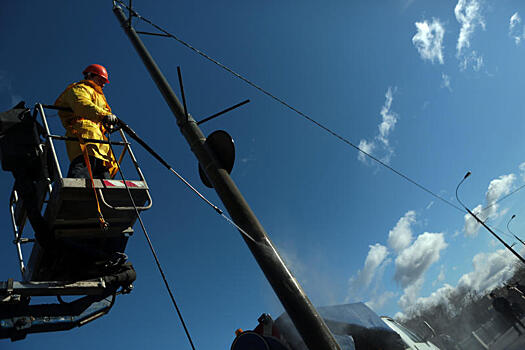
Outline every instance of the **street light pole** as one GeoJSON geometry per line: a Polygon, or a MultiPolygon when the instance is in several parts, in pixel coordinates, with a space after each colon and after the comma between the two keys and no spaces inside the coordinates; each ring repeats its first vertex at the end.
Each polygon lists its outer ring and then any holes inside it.
{"type": "Polygon", "coordinates": [[[489,227],[475,214],[459,199],[458,192],[459,188],[466,178],[468,178],[471,174],[470,170],[459,183],[456,188],[456,198],[466,211],[480,224],[485,228],[501,243],[523,263],[525,264],[525,259],[519,254],[510,246],[498,235],[489,227]]]}
{"type": "Polygon", "coordinates": [[[185,110],[176,96],[171,87],[126,17],[122,9],[114,2],[113,11],[143,62],[176,119],[180,129],[220,198],[236,224],[251,236],[253,241],[242,235],[242,236],[300,334],[310,350],[341,350],[339,345],[295,278],[288,269],[262,226],[225,169],[218,167],[213,155],[206,148],[204,143],[206,139],[196,122],[185,110]]]}
{"type": "Polygon", "coordinates": [[[510,233],[519,241],[525,246],[525,242],[517,236],[511,231],[509,227],[510,223],[516,216],[515,213],[508,222],[507,225],[507,229],[509,232],[510,233]]]}

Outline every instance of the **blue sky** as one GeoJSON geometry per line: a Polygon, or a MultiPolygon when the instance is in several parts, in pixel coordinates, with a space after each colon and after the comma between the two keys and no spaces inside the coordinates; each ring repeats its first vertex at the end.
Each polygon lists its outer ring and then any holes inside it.
{"type": "MultiPolygon", "coordinates": [[[[473,174],[461,188],[461,198],[471,208],[489,205],[524,184],[524,121],[525,6],[522,1],[456,0],[451,1],[395,0],[381,2],[330,1],[321,5],[314,1],[217,2],[207,1],[132,1],[140,14],[212,56],[453,203],[455,187],[469,169],[473,174]]],[[[316,306],[364,300],[380,314],[393,315],[427,305],[454,292],[459,286],[482,292],[511,275],[514,260],[485,230],[479,230],[460,212],[359,154],[353,149],[176,42],[156,37],[142,38],[177,93],[176,66],[182,67],[189,112],[198,120],[249,97],[251,104],[201,126],[206,135],[217,129],[227,130],[236,141],[237,160],[232,176],[300,283],[316,306]]],[[[74,2],[68,1],[4,3],[0,19],[0,110],[7,110],[22,98],[30,105],[38,102],[51,104],[67,85],[80,79],[82,69],[93,62],[107,66],[111,82],[104,90],[114,113],[122,118],[214,203],[221,204],[216,194],[200,184],[196,161],[179,132],[174,119],[111,11],[111,1],[74,2]]],[[[198,349],[229,348],[237,328],[251,329],[262,312],[278,316],[283,310],[238,232],[207,207],[137,145],[134,149],[151,188],[154,205],[143,217],[198,349]]],[[[31,349],[46,347],[90,349],[104,341],[107,348],[189,347],[139,228],[126,250],[139,275],[132,294],[119,298],[109,315],[84,327],[63,333],[31,335],[18,343],[0,342],[0,348],[31,349]]],[[[16,250],[12,244],[7,205],[13,180],[9,173],[1,172],[0,198],[5,198],[6,208],[0,214],[5,242],[0,249],[0,278],[18,277],[16,250]]],[[[524,191],[520,191],[482,213],[489,224],[504,231],[509,218],[516,213],[511,228],[517,235],[525,231],[524,191]]],[[[51,117],[55,133],[64,133],[56,117],[51,117]]],[[[139,30],[153,30],[147,24],[135,21],[139,30]]]]}

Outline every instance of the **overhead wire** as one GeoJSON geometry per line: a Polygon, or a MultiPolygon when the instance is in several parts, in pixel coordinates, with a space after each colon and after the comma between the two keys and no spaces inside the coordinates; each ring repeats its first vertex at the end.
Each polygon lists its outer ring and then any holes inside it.
{"type": "Polygon", "coordinates": [[[332,135],[375,161],[386,168],[390,170],[434,197],[463,212],[463,209],[415,181],[400,171],[392,167],[359,147],[350,141],[311,117],[292,106],[285,101],[266,90],[261,87],[208,55],[202,51],[196,48],[174,35],[163,29],[149,20],[139,15],[136,11],[131,9],[120,0],[116,0],[116,2],[120,3],[129,10],[139,19],[149,24],[169,37],[170,37],[217,65],[258,90],[296,113],[332,135]]]}
{"type": "MultiPolygon", "coordinates": [[[[195,350],[194,344],[186,324],[172,292],[161,264],[152,242],[143,222],[142,218],[134,200],[119,163],[117,161],[117,168],[127,191],[136,215],[149,247],[162,278],[171,300],[175,308],[188,340],[193,350],[195,350]]],[[[200,198],[204,201],[227,222],[236,228],[247,238],[256,244],[258,243],[255,239],[226,215],[220,208],[215,205],[197,190],[183,177],[161,158],[155,153],[157,159],[171,171],[174,174],[189,188],[200,198]]],[[[111,142],[108,142],[112,154],[114,154],[113,148],[111,142]]],[[[108,133],[108,141],[110,141],[110,133],[108,133]]],[[[132,131],[129,127],[125,131],[132,131]]],[[[146,144],[142,142],[141,145],[146,144]]]]}
{"type": "MultiPolygon", "coordinates": [[[[148,233],[146,229],[140,214],[127,183],[119,163],[117,161],[117,168],[120,175],[122,179],[134,209],[147,242],[151,252],[153,256],[166,288],[169,294],[171,301],[175,308],[179,318],[183,327],[187,338],[190,344],[192,349],[195,350],[195,347],[192,339],[181,312],[176,302],[170,286],[168,282],[165,274],[161,265],[158,257],[148,233]]],[[[112,154],[114,154],[112,144],[108,143],[112,154]]],[[[109,133],[108,134],[108,142],[110,140],[109,133]]]]}
{"type": "Polygon", "coordinates": [[[503,200],[507,198],[516,193],[524,188],[525,188],[525,184],[521,186],[510,192],[506,195],[503,196],[497,200],[488,205],[480,210],[480,212],[484,211],[494,206],[503,200]]]}
{"type": "MultiPolygon", "coordinates": [[[[441,196],[402,172],[384,162],[378,158],[367,152],[355,144],[345,137],[339,134],[323,124],[317,121],[308,115],[250,80],[212,57],[154,23],[150,20],[142,16],[133,9],[128,6],[120,0],[114,0],[130,11],[132,15],[145,22],[164,34],[163,36],[171,38],[223,69],[269,97],[330,134],[351,147],[355,149],[382,166],[439,200],[459,211],[465,214],[465,210],[454,203],[441,196]]],[[[524,188],[524,185],[514,191],[496,201],[481,209],[481,211],[486,210],[524,188]]],[[[504,234],[508,234],[497,228],[493,228],[504,234]]]]}
{"type": "Polygon", "coordinates": [[[206,203],[210,207],[217,213],[220,215],[228,222],[238,229],[242,234],[253,242],[257,243],[249,234],[224,214],[224,211],[214,204],[201,193],[191,184],[166,161],[145,142],[142,140],[132,128],[120,119],[118,119],[118,123],[119,127],[138,143],[151,155],[160,163],[165,167],[172,173],[188,188],[196,195],[206,203]]]}

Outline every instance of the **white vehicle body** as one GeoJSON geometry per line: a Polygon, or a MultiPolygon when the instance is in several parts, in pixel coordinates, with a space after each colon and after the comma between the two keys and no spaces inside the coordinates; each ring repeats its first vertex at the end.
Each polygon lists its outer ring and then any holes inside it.
{"type": "Polygon", "coordinates": [[[397,322],[393,319],[389,317],[385,316],[381,316],[381,318],[385,324],[389,326],[392,330],[396,332],[407,345],[407,349],[420,350],[439,350],[439,348],[429,341],[422,338],[417,335],[407,328],[397,322]]]}

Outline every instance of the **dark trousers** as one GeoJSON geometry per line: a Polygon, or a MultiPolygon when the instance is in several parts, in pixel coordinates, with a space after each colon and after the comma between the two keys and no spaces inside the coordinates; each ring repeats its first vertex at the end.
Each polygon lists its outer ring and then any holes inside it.
{"type": "MultiPolygon", "coordinates": [[[[68,171],[67,178],[84,178],[89,179],[90,177],[89,172],[84,160],[84,156],[81,155],[72,160],[68,171]]],[[[102,160],[91,156],[89,156],[89,159],[93,175],[93,178],[102,179],[111,179],[110,174],[108,168],[105,167],[102,160]]]]}

